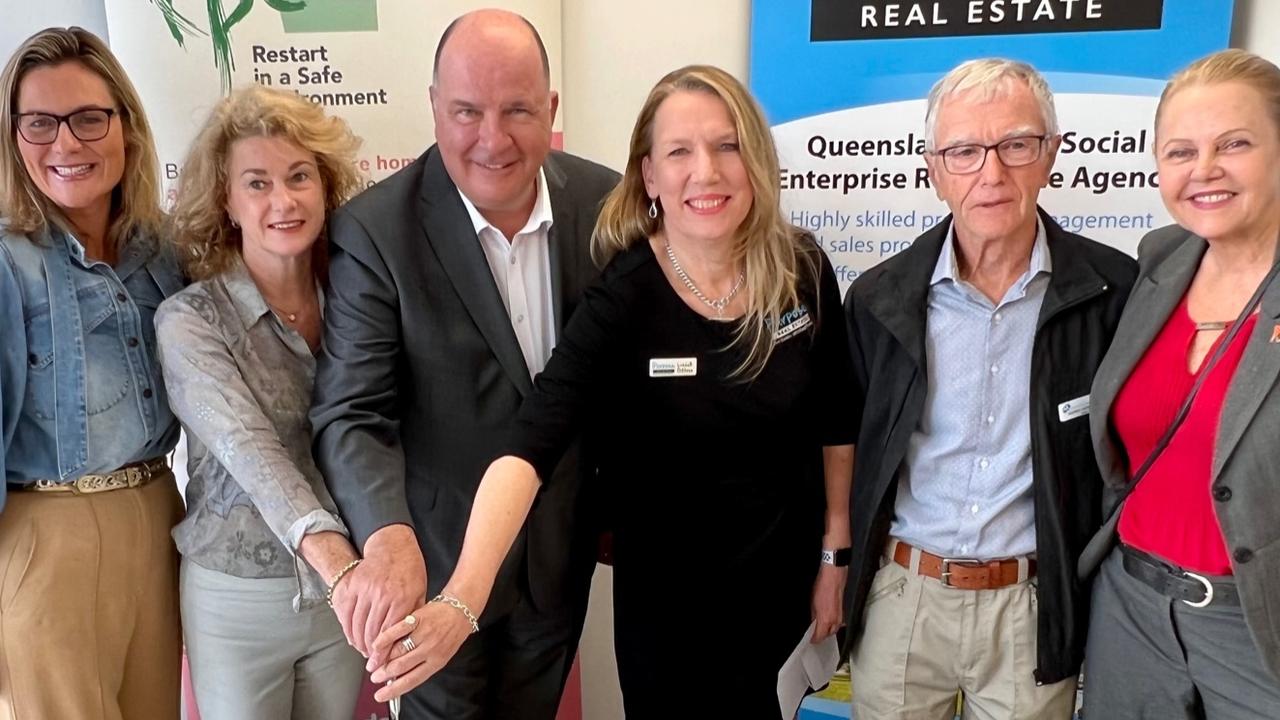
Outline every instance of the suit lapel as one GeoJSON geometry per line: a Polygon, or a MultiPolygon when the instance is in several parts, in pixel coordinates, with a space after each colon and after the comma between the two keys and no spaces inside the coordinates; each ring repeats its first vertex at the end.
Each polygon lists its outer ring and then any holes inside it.
{"type": "MultiPolygon", "coordinates": [[[[1112,344],[1096,373],[1090,400],[1091,431],[1100,468],[1111,484],[1124,485],[1127,481],[1126,469],[1121,467],[1110,443],[1109,417],[1118,392],[1181,301],[1195,274],[1206,246],[1203,240],[1192,238],[1183,242],[1149,273],[1140,277],[1131,294],[1116,330],[1112,344]]],[[[1129,458],[1132,463],[1141,463],[1144,458],[1129,458]]]]}
{"type": "Polygon", "coordinates": [[[550,274],[555,332],[555,336],[558,341],[567,320],[564,316],[567,265],[577,256],[569,245],[578,239],[574,215],[566,186],[566,178],[553,161],[550,155],[543,168],[551,204],[553,221],[548,234],[550,274]]]}
{"type": "Polygon", "coordinates": [[[1221,413],[1215,449],[1212,478],[1216,480],[1275,383],[1280,373],[1280,345],[1272,341],[1273,335],[1280,323],[1280,283],[1273,283],[1264,295],[1256,323],[1241,360],[1231,381],[1221,413]]]}
{"type": "Polygon", "coordinates": [[[529,372],[479,240],[456,187],[448,176],[438,151],[433,147],[427,159],[420,201],[423,205],[422,221],[428,242],[441,264],[472,319],[510,379],[524,396],[532,389],[529,372]]]}

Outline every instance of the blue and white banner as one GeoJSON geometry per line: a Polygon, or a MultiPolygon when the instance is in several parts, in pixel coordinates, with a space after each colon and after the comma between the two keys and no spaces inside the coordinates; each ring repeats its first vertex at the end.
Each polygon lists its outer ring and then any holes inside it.
{"type": "Polygon", "coordinates": [[[1232,0],[940,0],[917,2],[873,0],[753,0],[750,84],[770,119],[780,151],[784,202],[793,223],[813,230],[835,263],[843,287],[863,271],[904,247],[948,212],[931,187],[923,162],[925,98],[932,84],[954,66],[968,59],[996,56],[1026,61],[1044,73],[1054,91],[1063,140],[1049,188],[1041,194],[1040,204],[1066,228],[1133,253],[1144,232],[1170,222],[1159,198],[1152,149],[1154,108],[1168,76],[1194,59],[1228,46],[1232,0]]]}

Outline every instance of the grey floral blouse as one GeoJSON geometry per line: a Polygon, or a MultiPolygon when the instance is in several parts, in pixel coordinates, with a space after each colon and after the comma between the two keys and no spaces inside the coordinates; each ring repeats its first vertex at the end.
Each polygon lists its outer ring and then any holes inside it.
{"type": "Polygon", "coordinates": [[[183,556],[206,568],[244,578],[298,577],[300,594],[294,607],[312,606],[324,598],[325,583],[295,552],[305,534],[330,530],[348,534],[311,455],[311,428],[308,418],[316,362],[305,340],[272,313],[240,260],[220,276],[191,285],[162,303],[155,316],[158,349],[171,405],[186,433],[188,449],[187,515],[172,533],[183,556]]]}

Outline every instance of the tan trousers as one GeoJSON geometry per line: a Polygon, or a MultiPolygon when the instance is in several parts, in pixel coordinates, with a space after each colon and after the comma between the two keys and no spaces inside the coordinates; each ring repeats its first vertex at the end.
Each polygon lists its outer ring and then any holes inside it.
{"type": "Polygon", "coordinates": [[[175,720],[179,717],[181,644],[178,596],[178,555],[169,531],[182,517],[183,507],[171,472],[142,487],[87,495],[66,493],[10,492],[0,519],[0,720],[175,720]]]}
{"type": "Polygon", "coordinates": [[[964,695],[962,718],[969,720],[1069,720],[1075,707],[1076,679],[1038,687],[1032,675],[1036,664],[1037,604],[1034,585],[1030,581],[995,590],[962,590],[944,586],[937,580],[923,577],[889,561],[873,578],[867,605],[864,634],[851,653],[851,675],[854,715],[857,720],[951,720],[955,717],[957,691],[964,695]]]}

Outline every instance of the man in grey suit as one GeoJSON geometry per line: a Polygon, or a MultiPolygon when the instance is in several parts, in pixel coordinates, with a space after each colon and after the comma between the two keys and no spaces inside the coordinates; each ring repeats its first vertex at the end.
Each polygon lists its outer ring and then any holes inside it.
{"type": "MultiPolygon", "coordinates": [[[[447,28],[437,48],[431,98],[438,142],[412,164],[348,203],[331,218],[331,267],[323,352],[318,363],[312,416],[316,460],[365,560],[330,581],[334,604],[350,641],[379,667],[390,653],[373,642],[383,628],[400,621],[430,598],[451,604],[470,621],[476,619],[464,603],[436,595],[456,566],[475,490],[486,466],[496,457],[507,427],[596,269],[589,258],[589,241],[602,199],[617,181],[616,172],[549,148],[558,95],[551,90],[546,49],[528,20],[505,11],[487,10],[465,14],[447,28]]],[[[478,627],[446,669],[404,698],[405,718],[553,718],[581,631],[596,541],[582,480],[593,468],[572,450],[556,470],[563,478],[547,485],[499,576],[478,627]]]]}

